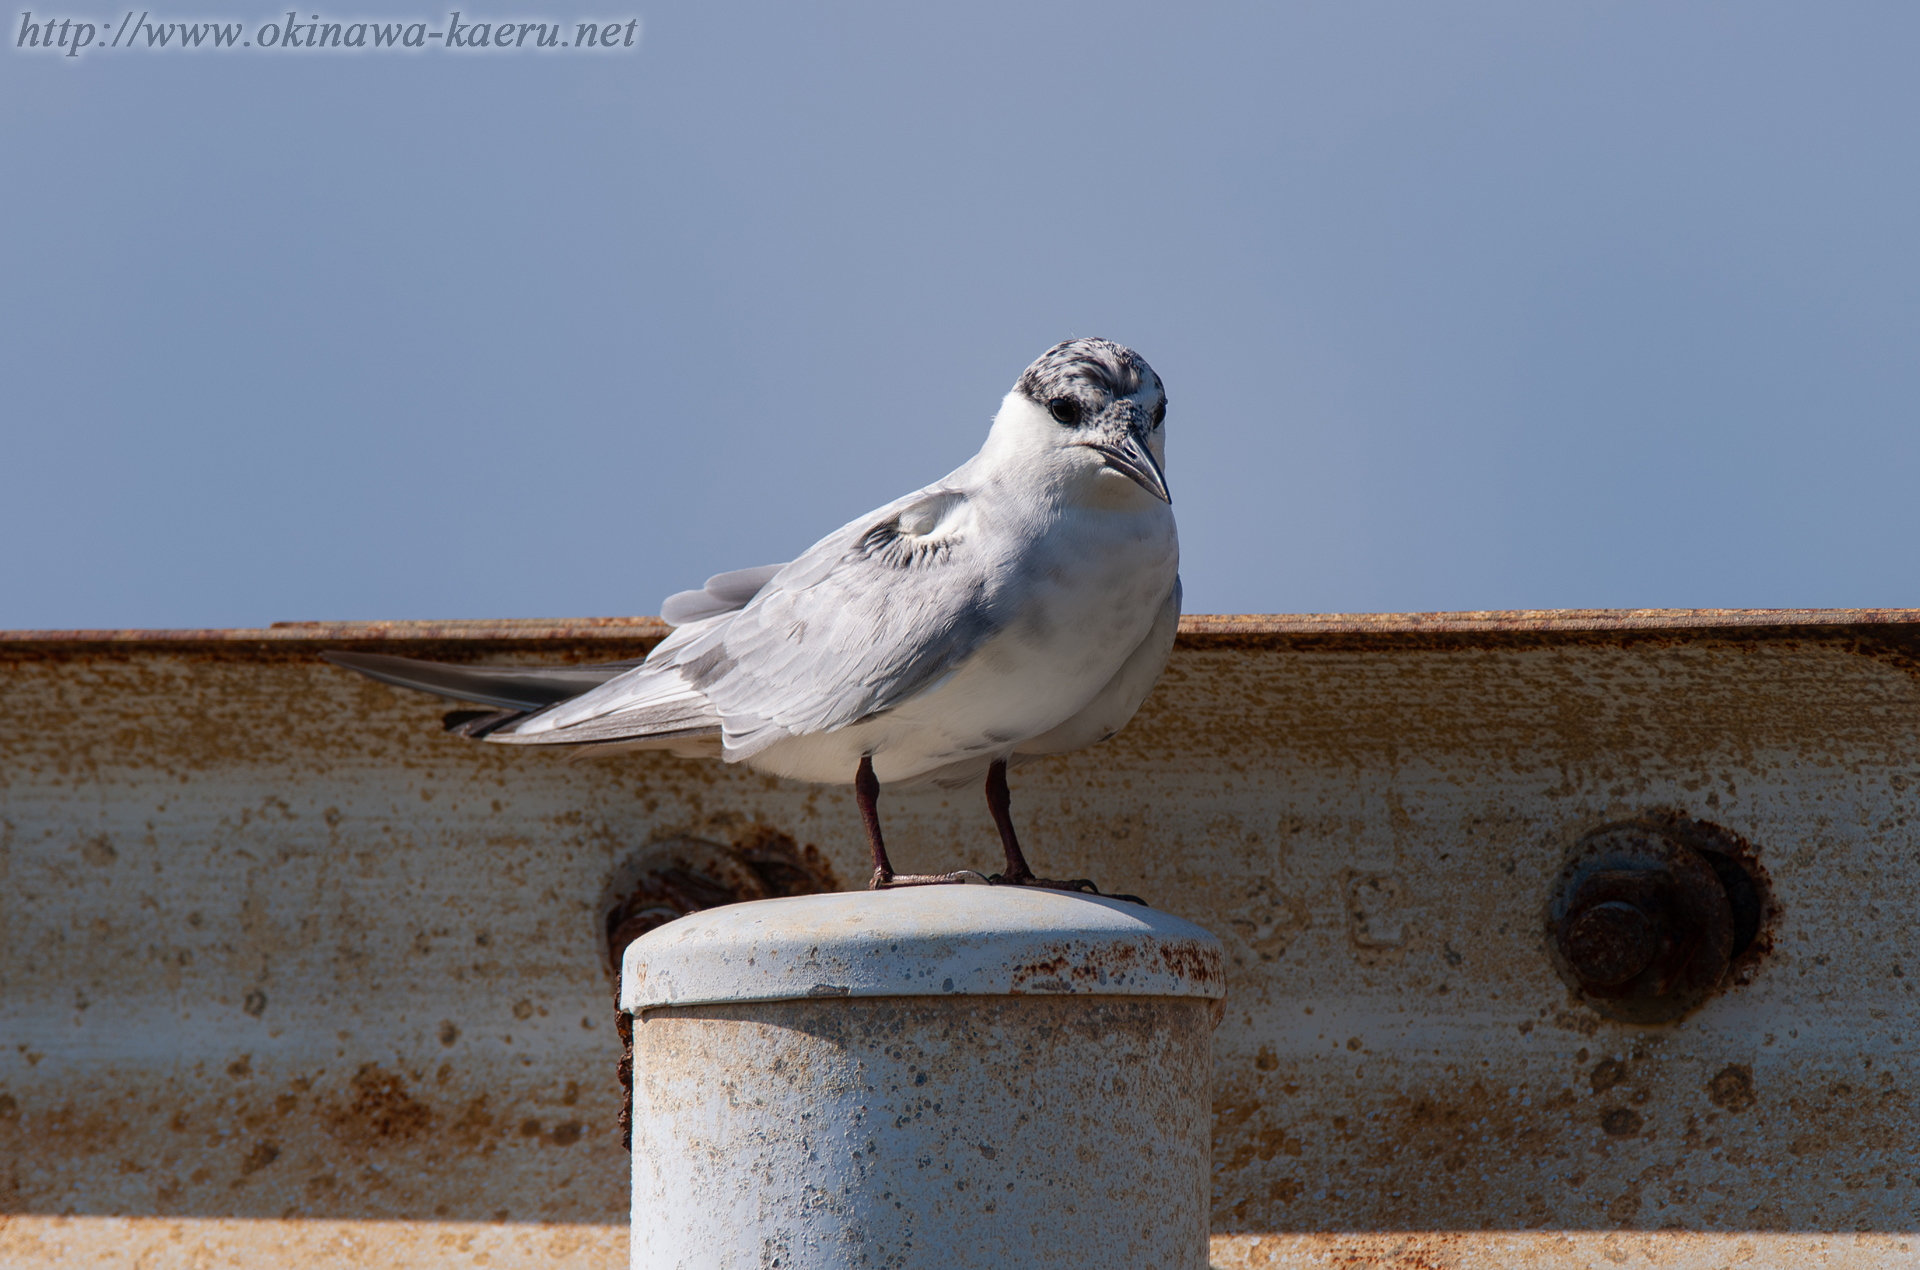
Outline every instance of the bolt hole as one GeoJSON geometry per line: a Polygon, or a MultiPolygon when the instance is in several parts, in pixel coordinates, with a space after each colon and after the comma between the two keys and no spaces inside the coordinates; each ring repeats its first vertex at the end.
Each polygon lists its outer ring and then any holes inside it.
{"type": "Polygon", "coordinates": [[[1713,869],[1728,898],[1732,912],[1733,934],[1730,958],[1737,958],[1751,946],[1758,934],[1764,914],[1764,905],[1758,885],[1739,861],[1722,852],[1696,847],[1697,852],[1713,869]]]}

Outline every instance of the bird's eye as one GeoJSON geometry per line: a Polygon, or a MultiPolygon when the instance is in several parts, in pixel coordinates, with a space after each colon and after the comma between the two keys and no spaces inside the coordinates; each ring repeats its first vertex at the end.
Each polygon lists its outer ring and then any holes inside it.
{"type": "Polygon", "coordinates": [[[1070,398],[1060,397],[1048,401],[1048,410],[1052,417],[1061,424],[1072,425],[1077,424],[1081,417],[1081,406],[1070,398]]]}
{"type": "Polygon", "coordinates": [[[1163,399],[1155,408],[1151,417],[1153,426],[1156,428],[1160,427],[1164,422],[1166,411],[1166,404],[1163,399]]]}

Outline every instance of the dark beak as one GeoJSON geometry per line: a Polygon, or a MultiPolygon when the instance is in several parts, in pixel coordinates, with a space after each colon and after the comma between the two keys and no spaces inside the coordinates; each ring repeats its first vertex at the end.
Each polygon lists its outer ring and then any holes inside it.
{"type": "Polygon", "coordinates": [[[1136,436],[1129,433],[1116,441],[1102,440],[1089,440],[1083,443],[1101,454],[1108,466],[1130,477],[1145,490],[1170,505],[1171,499],[1163,473],[1151,453],[1136,436]]]}

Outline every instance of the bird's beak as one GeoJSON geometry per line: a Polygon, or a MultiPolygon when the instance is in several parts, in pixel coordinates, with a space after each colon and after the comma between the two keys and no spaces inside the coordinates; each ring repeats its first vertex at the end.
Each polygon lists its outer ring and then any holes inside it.
{"type": "Polygon", "coordinates": [[[1170,505],[1171,499],[1164,475],[1150,451],[1130,430],[1117,439],[1090,439],[1082,443],[1100,453],[1108,466],[1130,477],[1145,490],[1170,505]]]}

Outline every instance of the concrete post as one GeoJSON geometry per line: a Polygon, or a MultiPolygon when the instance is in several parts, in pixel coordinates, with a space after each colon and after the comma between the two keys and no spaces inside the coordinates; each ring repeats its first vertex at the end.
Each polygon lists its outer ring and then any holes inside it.
{"type": "Polygon", "coordinates": [[[718,1267],[1050,1268],[1205,1270],[1209,1206],[1211,1029],[1224,993],[1221,944],[1182,919],[1123,901],[1008,887],[949,886],[768,900],[700,912],[648,933],[625,952],[621,1005],[635,1015],[632,1266],[646,1270],[718,1267]]]}

